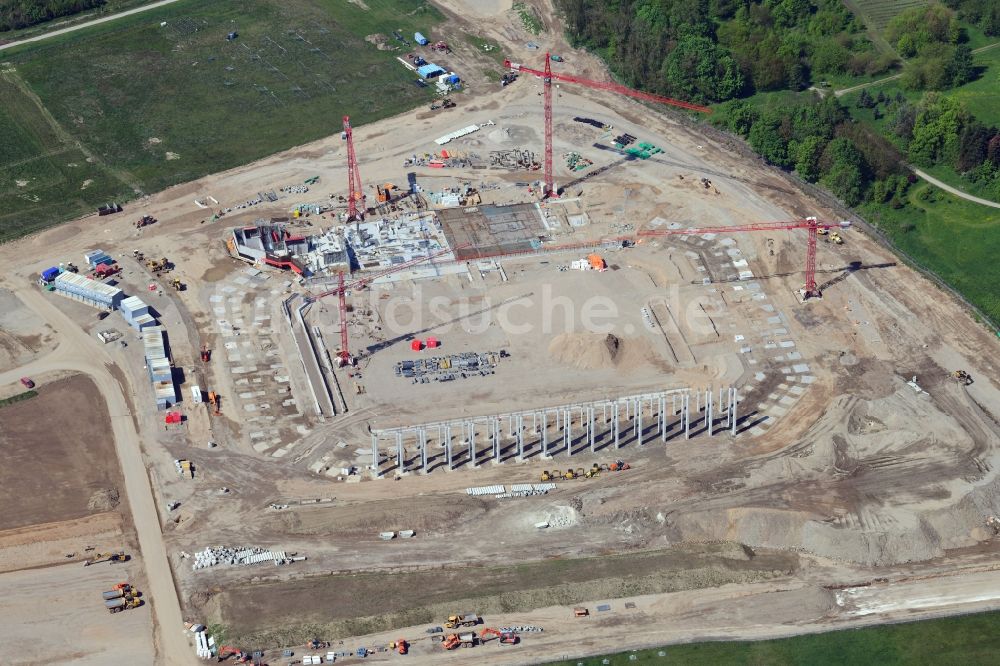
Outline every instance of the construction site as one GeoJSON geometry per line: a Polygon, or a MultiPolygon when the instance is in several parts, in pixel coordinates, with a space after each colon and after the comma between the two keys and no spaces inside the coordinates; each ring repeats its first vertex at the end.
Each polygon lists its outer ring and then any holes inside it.
{"type": "Polygon", "coordinates": [[[338,132],[326,139],[129,203],[119,212],[77,220],[0,248],[0,398],[17,395],[28,378],[40,396],[3,408],[0,442],[16,452],[0,486],[10,524],[0,525],[0,661],[24,665],[74,655],[74,663],[338,663],[354,660],[429,663],[525,664],[710,638],[754,639],[996,608],[1000,602],[996,557],[1000,536],[1000,393],[997,339],[948,294],[886,250],[862,220],[741,151],[727,137],[676,114],[709,109],[612,84],[598,61],[549,31],[536,47],[504,3],[446,1],[450,30],[476,25],[509,53],[503,83],[477,84],[471,68],[453,105],[356,127],[337,113],[338,132]],[[59,614],[37,604],[50,588],[62,590],[59,614]],[[29,474],[39,465],[67,478],[29,474]]]}

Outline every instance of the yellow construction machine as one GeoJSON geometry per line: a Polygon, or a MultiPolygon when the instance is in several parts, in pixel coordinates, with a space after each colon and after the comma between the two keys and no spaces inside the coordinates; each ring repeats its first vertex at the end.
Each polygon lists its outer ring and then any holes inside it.
{"type": "Polygon", "coordinates": [[[459,627],[464,627],[475,626],[481,622],[482,618],[477,613],[465,613],[463,614],[454,614],[449,616],[447,622],[444,624],[445,628],[451,629],[459,627]]]}
{"type": "Polygon", "coordinates": [[[171,281],[171,286],[177,291],[185,291],[185,285],[177,278],[173,278],[171,281]]]}
{"type": "Polygon", "coordinates": [[[549,471],[545,470],[547,471],[543,471],[540,478],[541,482],[547,482],[552,480],[553,478],[549,471]]]}
{"type": "Polygon", "coordinates": [[[585,474],[586,478],[593,478],[599,476],[601,472],[600,466],[596,463],[594,463],[591,469],[587,470],[585,474]]]}
{"type": "Polygon", "coordinates": [[[107,561],[113,563],[121,563],[126,562],[130,557],[123,551],[112,553],[100,553],[96,554],[84,562],[85,567],[95,564],[107,561]]]}
{"type": "Polygon", "coordinates": [[[967,371],[963,370],[956,370],[951,373],[951,378],[965,386],[971,385],[973,382],[973,378],[967,371]]]}
{"type": "Polygon", "coordinates": [[[842,238],[837,231],[832,231],[829,236],[829,240],[835,244],[842,245],[844,242],[842,238]]]}

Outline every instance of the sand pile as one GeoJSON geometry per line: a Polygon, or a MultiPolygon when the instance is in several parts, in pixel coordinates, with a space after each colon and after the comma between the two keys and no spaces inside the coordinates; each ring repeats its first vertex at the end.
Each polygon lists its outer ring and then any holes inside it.
{"type": "Polygon", "coordinates": [[[613,369],[628,371],[649,363],[653,355],[653,351],[648,341],[641,338],[621,338],[612,334],[572,333],[564,333],[555,337],[549,345],[549,353],[556,362],[584,370],[613,369]]]}

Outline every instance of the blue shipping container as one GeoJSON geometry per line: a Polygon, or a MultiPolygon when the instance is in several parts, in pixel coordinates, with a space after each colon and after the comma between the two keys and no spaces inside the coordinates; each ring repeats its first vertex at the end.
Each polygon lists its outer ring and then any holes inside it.
{"type": "Polygon", "coordinates": [[[418,32],[414,33],[414,38],[417,43],[421,45],[428,45],[428,39],[418,32]]]}
{"type": "Polygon", "coordinates": [[[50,267],[42,272],[42,278],[47,282],[54,280],[56,276],[58,276],[61,271],[58,267],[50,267]]]}

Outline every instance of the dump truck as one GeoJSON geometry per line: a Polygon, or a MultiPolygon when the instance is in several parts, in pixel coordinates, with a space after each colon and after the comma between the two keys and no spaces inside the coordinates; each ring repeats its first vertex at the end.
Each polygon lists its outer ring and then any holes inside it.
{"type": "Polygon", "coordinates": [[[109,611],[111,613],[116,613],[127,609],[139,607],[143,602],[137,598],[130,598],[120,597],[115,599],[105,601],[105,606],[109,611]]]}
{"type": "Polygon", "coordinates": [[[129,588],[118,588],[116,585],[116,588],[112,590],[106,591],[102,593],[103,599],[106,601],[117,599],[125,596],[129,588]]]}
{"type": "Polygon", "coordinates": [[[482,619],[478,614],[472,613],[460,614],[450,615],[444,626],[449,629],[459,627],[467,627],[474,626],[480,623],[482,619]]]}
{"type": "Polygon", "coordinates": [[[219,397],[214,391],[210,391],[208,396],[209,400],[209,403],[212,407],[215,415],[221,415],[221,410],[219,397]]]}

